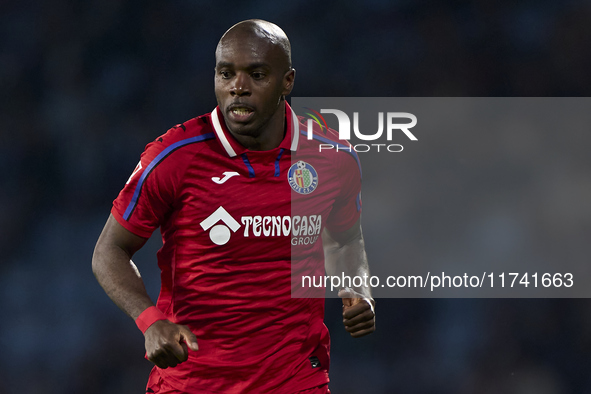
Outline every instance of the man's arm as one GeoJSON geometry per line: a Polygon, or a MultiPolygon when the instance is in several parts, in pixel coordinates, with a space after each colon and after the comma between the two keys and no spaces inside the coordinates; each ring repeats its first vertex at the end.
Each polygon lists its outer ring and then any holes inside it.
{"type": "MultiPolygon", "coordinates": [[[[325,266],[327,274],[331,276],[339,276],[343,274],[352,278],[356,276],[369,278],[370,274],[361,227],[359,219],[349,230],[339,233],[330,233],[326,228],[322,236],[325,256],[325,266]]],[[[338,294],[343,300],[343,322],[346,330],[355,338],[370,334],[375,330],[375,302],[372,297],[369,286],[361,286],[353,289],[349,288],[341,289],[338,294]]]]}
{"type": "MultiPolygon", "coordinates": [[[[95,246],[92,262],[93,273],[101,286],[115,304],[134,320],[146,309],[154,305],[149,296],[137,268],[131,260],[133,254],[143,246],[147,240],[132,233],[119,224],[111,214],[95,246]]],[[[175,324],[167,320],[158,320],[144,332],[146,352],[148,359],[161,368],[173,367],[188,359],[187,345],[191,350],[198,350],[197,342],[193,333],[185,326],[175,324]]]]}

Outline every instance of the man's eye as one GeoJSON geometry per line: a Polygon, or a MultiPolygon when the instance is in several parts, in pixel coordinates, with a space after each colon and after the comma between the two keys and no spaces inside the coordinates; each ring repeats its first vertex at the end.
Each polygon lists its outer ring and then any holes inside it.
{"type": "Polygon", "coordinates": [[[228,71],[220,71],[219,73],[223,79],[227,79],[231,77],[231,73],[228,71]]]}
{"type": "Polygon", "coordinates": [[[262,79],[265,77],[265,74],[261,72],[253,72],[251,75],[253,79],[257,80],[262,79]]]}

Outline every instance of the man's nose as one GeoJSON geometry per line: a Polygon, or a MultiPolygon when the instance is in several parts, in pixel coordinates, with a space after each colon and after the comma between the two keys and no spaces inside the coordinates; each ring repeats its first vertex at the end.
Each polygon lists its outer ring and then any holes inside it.
{"type": "Polygon", "coordinates": [[[248,76],[243,73],[238,73],[235,78],[230,90],[231,95],[241,96],[246,95],[250,95],[250,88],[248,78],[248,76]]]}

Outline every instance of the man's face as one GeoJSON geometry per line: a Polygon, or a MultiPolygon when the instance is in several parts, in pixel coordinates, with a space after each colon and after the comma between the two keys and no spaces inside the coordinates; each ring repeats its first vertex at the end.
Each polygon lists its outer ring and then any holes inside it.
{"type": "Polygon", "coordinates": [[[223,115],[226,125],[233,134],[257,137],[264,131],[270,119],[276,116],[282,116],[283,105],[280,109],[281,97],[290,93],[293,85],[294,73],[285,60],[285,56],[281,49],[262,38],[254,36],[241,37],[237,35],[225,39],[216,52],[215,85],[215,92],[218,104],[223,115]]]}

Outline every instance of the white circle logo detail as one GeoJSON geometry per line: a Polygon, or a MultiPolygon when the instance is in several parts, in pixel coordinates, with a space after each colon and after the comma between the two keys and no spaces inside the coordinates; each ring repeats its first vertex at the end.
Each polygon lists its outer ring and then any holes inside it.
{"type": "Polygon", "coordinates": [[[311,164],[302,161],[298,161],[289,168],[288,175],[288,181],[292,189],[299,194],[310,194],[318,187],[318,174],[311,164]]]}
{"type": "Polygon", "coordinates": [[[211,241],[217,245],[222,245],[226,244],[229,240],[231,235],[230,229],[225,225],[219,224],[212,227],[209,234],[211,241]]]}

